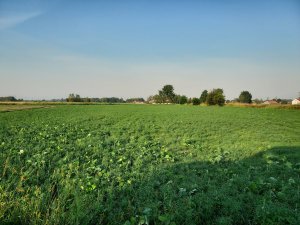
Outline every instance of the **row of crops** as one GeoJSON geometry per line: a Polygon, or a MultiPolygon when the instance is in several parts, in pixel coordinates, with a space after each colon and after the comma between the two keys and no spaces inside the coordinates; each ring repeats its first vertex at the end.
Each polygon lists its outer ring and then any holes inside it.
{"type": "Polygon", "coordinates": [[[51,108],[0,113],[0,224],[179,224],[300,224],[299,204],[300,200],[300,111],[291,110],[218,107],[201,107],[166,105],[70,105],[51,108]]]}

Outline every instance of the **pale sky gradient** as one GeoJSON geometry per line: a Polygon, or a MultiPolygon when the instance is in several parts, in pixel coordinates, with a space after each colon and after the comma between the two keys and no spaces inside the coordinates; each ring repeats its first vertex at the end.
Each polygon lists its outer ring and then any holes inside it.
{"type": "Polygon", "coordinates": [[[116,0],[107,1],[57,0],[47,1],[43,0],[0,0],[0,96],[13,96],[26,99],[41,99],[64,98],[70,93],[77,93],[84,97],[146,97],[156,93],[165,83],[174,85],[176,93],[198,98],[204,89],[223,88],[227,98],[232,99],[238,96],[241,91],[246,90],[250,91],[254,98],[296,98],[300,89],[300,0],[262,0],[258,1],[216,0],[187,0],[183,1],[169,0],[130,0],[126,1],[116,0]]]}

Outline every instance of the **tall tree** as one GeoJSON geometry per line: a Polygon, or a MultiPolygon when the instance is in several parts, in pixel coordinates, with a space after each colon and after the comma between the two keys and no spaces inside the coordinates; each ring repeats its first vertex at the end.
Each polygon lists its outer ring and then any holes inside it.
{"type": "Polygon", "coordinates": [[[242,91],[239,97],[239,101],[242,103],[252,103],[252,96],[250,92],[246,91],[242,91]]]}
{"type": "Polygon", "coordinates": [[[200,103],[202,103],[206,102],[207,97],[208,93],[208,91],[206,90],[204,90],[201,95],[200,98],[200,103]]]}
{"type": "Polygon", "coordinates": [[[161,98],[163,103],[164,102],[169,102],[173,103],[175,100],[175,96],[176,96],[174,92],[174,87],[171,85],[166,85],[162,88],[163,89],[159,91],[159,95],[161,98]]]}

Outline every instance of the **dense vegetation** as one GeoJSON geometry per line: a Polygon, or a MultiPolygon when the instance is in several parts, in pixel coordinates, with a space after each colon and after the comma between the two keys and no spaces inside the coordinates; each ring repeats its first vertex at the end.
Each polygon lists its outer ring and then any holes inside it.
{"type": "MultiPolygon", "coordinates": [[[[226,103],[239,103],[252,104],[250,103],[261,104],[265,102],[261,99],[255,99],[252,101],[252,94],[248,91],[242,91],[239,96],[239,97],[232,100],[225,99],[224,91],[220,88],[216,88],[209,91],[205,90],[201,92],[200,98],[195,97],[189,98],[185,95],[176,94],[172,85],[168,84],[163,86],[161,90],[158,90],[158,94],[152,95],[148,97],[147,101],[140,97],[134,98],[129,98],[125,100],[123,98],[113,97],[92,98],[90,97],[80,97],[80,95],[72,93],[65,99],[53,99],[49,101],[43,100],[32,100],[39,102],[64,102],[75,103],[79,102],[84,103],[107,103],[111,104],[120,103],[145,103],[182,104],[180,105],[187,104],[198,105],[202,104],[211,105],[217,105],[222,106],[226,103]]],[[[292,102],[292,99],[284,99],[276,98],[272,100],[273,104],[287,104],[292,102]]],[[[23,99],[18,100],[12,96],[7,97],[0,97],[0,102],[10,102],[23,101],[23,99]]]]}
{"type": "Polygon", "coordinates": [[[221,106],[224,105],[225,101],[225,97],[223,91],[223,89],[217,88],[219,89],[214,89],[207,94],[206,103],[209,105],[217,105],[221,106]]]}
{"type": "Polygon", "coordinates": [[[198,105],[202,103],[206,103],[208,105],[217,105],[221,106],[224,105],[225,101],[225,97],[223,91],[224,90],[220,88],[214,89],[209,92],[206,90],[204,90],[199,98],[194,97],[189,99],[184,95],[175,94],[173,85],[164,85],[162,89],[157,92],[159,93],[155,95],[148,98],[148,102],[163,103],[167,103],[184,104],[188,103],[189,104],[198,105]]]}
{"type": "Polygon", "coordinates": [[[299,204],[300,200],[300,115],[298,110],[289,110],[224,107],[199,107],[171,105],[67,105],[53,108],[0,113],[0,224],[188,224],[300,224],[299,204]]]}
{"type": "Polygon", "coordinates": [[[248,104],[252,103],[252,96],[250,92],[246,91],[242,91],[239,97],[239,102],[244,103],[250,103],[248,104]]]}
{"type": "Polygon", "coordinates": [[[128,98],[127,100],[126,98],[126,103],[134,103],[138,102],[142,103],[146,101],[142,98],[128,98]]]}
{"type": "Polygon", "coordinates": [[[78,94],[70,94],[68,98],[67,97],[65,101],[63,98],[63,101],[72,102],[89,102],[106,103],[125,103],[125,102],[122,98],[112,97],[94,98],[85,97],[83,98],[78,94]]]}
{"type": "Polygon", "coordinates": [[[5,97],[0,97],[0,102],[17,101],[22,101],[22,99],[17,99],[13,96],[7,96],[5,97]]]}

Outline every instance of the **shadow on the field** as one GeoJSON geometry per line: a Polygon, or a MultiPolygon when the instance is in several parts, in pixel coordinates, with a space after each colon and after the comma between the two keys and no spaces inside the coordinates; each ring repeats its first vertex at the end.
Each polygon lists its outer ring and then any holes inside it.
{"type": "MultiPolygon", "coordinates": [[[[135,182],[128,184],[123,188],[117,187],[99,187],[100,189],[85,193],[78,190],[71,193],[66,193],[74,196],[73,203],[63,202],[63,186],[60,194],[62,198],[58,201],[41,202],[41,207],[47,209],[43,211],[37,208],[40,220],[32,220],[28,212],[19,210],[22,204],[15,206],[16,210],[12,209],[8,213],[15,213],[6,221],[6,215],[1,214],[1,204],[0,208],[0,224],[124,224],[128,225],[139,224],[163,224],[167,225],[176,224],[180,225],[209,224],[300,224],[300,214],[299,210],[300,196],[300,180],[299,176],[300,168],[300,147],[276,147],[245,159],[237,161],[229,161],[230,156],[223,153],[212,162],[197,161],[182,163],[167,163],[157,168],[147,176],[140,178],[140,182],[135,182]],[[64,204],[63,210],[58,212],[54,211],[56,204],[64,204]]],[[[57,195],[52,197],[56,199],[57,195]]]]}
{"type": "Polygon", "coordinates": [[[217,162],[194,162],[169,165],[159,169],[140,183],[135,183],[131,187],[116,193],[114,202],[106,213],[102,214],[102,223],[111,224],[121,222],[127,224],[300,224],[300,214],[299,210],[300,196],[299,190],[300,152],[300,147],[276,147],[243,160],[234,162],[227,160],[226,155],[222,155],[217,162]]]}

